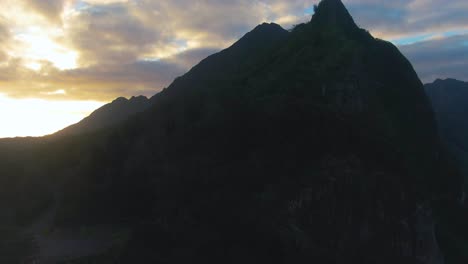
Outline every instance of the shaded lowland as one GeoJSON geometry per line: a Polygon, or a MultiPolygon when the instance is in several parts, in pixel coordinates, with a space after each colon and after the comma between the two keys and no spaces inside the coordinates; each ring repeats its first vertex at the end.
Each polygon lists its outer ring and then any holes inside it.
{"type": "MultiPolygon", "coordinates": [[[[438,220],[444,216],[462,212],[458,207],[461,179],[457,166],[440,142],[432,109],[421,82],[407,59],[390,43],[373,37],[365,30],[358,27],[340,0],[322,0],[311,20],[288,31],[275,24],[259,25],[230,47],[205,59],[148,101],[149,105],[111,123],[96,127],[93,117],[77,133],[52,135],[44,138],[7,140],[1,141],[1,175],[3,200],[4,225],[30,225],[53,208],[54,216],[46,237],[52,238],[69,231],[83,230],[96,240],[106,227],[111,243],[87,256],[76,256],[64,263],[244,263],[442,263],[462,263],[466,260],[445,228],[450,222],[438,220]]],[[[40,258],[41,250],[32,245],[27,254],[40,258]]]]}

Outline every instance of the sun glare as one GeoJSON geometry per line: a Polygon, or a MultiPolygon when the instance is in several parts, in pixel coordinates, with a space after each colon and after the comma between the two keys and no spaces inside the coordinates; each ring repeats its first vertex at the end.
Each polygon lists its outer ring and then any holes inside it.
{"type": "Polygon", "coordinates": [[[88,115],[94,110],[103,105],[103,102],[91,101],[51,101],[39,99],[13,99],[1,94],[0,95],[0,124],[2,124],[0,131],[0,138],[22,136],[41,136],[53,133],[79,121],[88,115]]]}
{"type": "Polygon", "coordinates": [[[42,62],[47,61],[51,62],[56,67],[61,70],[73,69],[77,67],[78,53],[65,47],[53,40],[53,36],[50,36],[47,32],[43,32],[40,28],[32,27],[26,31],[15,36],[16,41],[20,44],[16,55],[25,59],[26,61],[25,66],[36,71],[40,70],[42,66],[42,62]]]}

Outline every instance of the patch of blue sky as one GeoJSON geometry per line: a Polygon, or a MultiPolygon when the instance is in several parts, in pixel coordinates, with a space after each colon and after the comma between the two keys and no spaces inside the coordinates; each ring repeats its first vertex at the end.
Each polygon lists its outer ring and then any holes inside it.
{"type": "Polygon", "coordinates": [[[161,61],[161,58],[151,57],[145,57],[147,58],[143,58],[142,61],[145,62],[156,62],[161,61]]]}
{"type": "Polygon", "coordinates": [[[453,30],[445,32],[442,35],[445,37],[450,37],[462,35],[468,34],[468,29],[464,29],[462,30],[453,30]]]}
{"type": "Polygon", "coordinates": [[[76,1],[74,5],[74,9],[78,11],[83,10],[89,8],[89,4],[83,1],[79,0],[80,1],[76,1]]]}
{"type": "Polygon", "coordinates": [[[177,39],[173,41],[174,44],[179,47],[183,49],[187,48],[188,47],[188,43],[187,40],[183,39],[177,39]]]}
{"type": "Polygon", "coordinates": [[[183,39],[175,39],[171,41],[170,44],[171,45],[175,46],[178,52],[182,52],[188,49],[189,48],[189,44],[187,40],[183,39]]]}
{"type": "Polygon", "coordinates": [[[310,6],[310,7],[305,9],[304,12],[306,14],[311,15],[315,13],[314,10],[314,5],[310,6]]]}
{"type": "Polygon", "coordinates": [[[422,34],[411,36],[401,38],[392,40],[393,43],[397,45],[408,45],[427,40],[432,38],[436,36],[438,34],[431,33],[427,33],[429,34],[422,34]]]}
{"type": "Polygon", "coordinates": [[[348,6],[351,13],[361,14],[363,13],[373,17],[383,17],[393,19],[402,19],[407,13],[406,9],[390,8],[386,7],[376,3],[359,4],[355,3],[356,4],[351,4],[348,6]]]}

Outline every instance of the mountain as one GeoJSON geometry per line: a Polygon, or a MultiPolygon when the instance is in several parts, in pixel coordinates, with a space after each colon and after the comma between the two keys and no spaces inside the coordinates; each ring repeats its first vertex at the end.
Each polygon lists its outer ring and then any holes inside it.
{"type": "Polygon", "coordinates": [[[435,82],[425,85],[426,92],[431,101],[434,108],[439,126],[444,139],[452,143],[462,150],[466,152],[468,151],[468,138],[466,137],[468,130],[468,122],[466,118],[468,111],[468,106],[466,103],[468,99],[468,83],[452,79],[444,79],[446,80],[437,79],[435,82]]]}
{"type": "MultiPolygon", "coordinates": [[[[464,184],[459,186],[463,189],[463,194],[461,198],[461,204],[466,208],[466,194],[468,190],[467,183],[468,185],[468,122],[467,118],[468,112],[468,106],[466,103],[468,100],[468,83],[453,79],[446,79],[444,80],[438,79],[431,83],[425,85],[425,90],[433,106],[441,137],[445,145],[450,152],[456,159],[464,176],[464,184]]],[[[461,214],[449,214],[452,219],[457,219],[456,223],[452,220],[445,221],[451,221],[450,225],[451,229],[450,233],[452,237],[459,241],[457,246],[466,251],[468,248],[458,245],[463,241],[467,241],[468,233],[465,227],[466,219],[466,210],[461,214]]],[[[466,259],[465,255],[463,258],[466,259]]]]}
{"type": "Polygon", "coordinates": [[[150,107],[151,103],[149,99],[143,96],[129,98],[119,97],[110,103],[103,106],[95,111],[78,123],[70,126],[56,133],[55,136],[66,136],[87,133],[115,125],[124,121],[130,117],[136,114],[144,111],[150,107]]]}
{"type": "MultiPolygon", "coordinates": [[[[48,258],[41,244],[45,239],[47,245],[75,242],[78,249],[84,233],[91,244],[108,245],[95,247],[93,253],[74,260],[78,263],[309,263],[445,263],[465,263],[463,236],[454,236],[450,224],[468,218],[451,219],[452,214],[461,214],[456,206],[459,198],[460,174],[440,143],[434,115],[423,86],[410,63],[391,43],[377,39],[358,27],[340,0],[322,0],[310,22],[299,25],[289,32],[274,24],[262,24],[225,50],[208,57],[151,99],[151,106],[118,124],[89,132],[70,136],[44,138],[29,147],[26,157],[20,151],[14,165],[0,172],[4,179],[17,179],[14,184],[5,181],[3,186],[19,186],[14,194],[5,187],[2,195],[10,199],[11,222],[33,222],[27,230],[34,234],[37,226],[47,226],[47,234],[39,236],[36,255],[40,260],[48,258]],[[16,203],[15,196],[27,201],[34,198],[40,206],[16,203]],[[31,188],[31,183],[40,183],[45,188],[31,188]]],[[[0,165],[9,164],[6,154],[0,157],[0,165]]]]}
{"type": "Polygon", "coordinates": [[[468,175],[468,118],[467,120],[468,112],[468,83],[453,79],[446,79],[444,80],[438,79],[432,83],[424,85],[426,92],[434,108],[441,136],[450,149],[459,160],[462,165],[465,175],[468,175]]]}

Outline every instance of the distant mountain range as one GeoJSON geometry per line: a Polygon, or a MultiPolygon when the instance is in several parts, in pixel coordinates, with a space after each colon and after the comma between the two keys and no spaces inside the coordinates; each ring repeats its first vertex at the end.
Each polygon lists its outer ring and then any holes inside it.
{"type": "MultiPolygon", "coordinates": [[[[437,79],[435,82],[425,85],[426,92],[432,103],[442,138],[457,158],[462,166],[464,174],[468,176],[468,83],[453,79],[444,79],[446,80],[437,79]]],[[[468,177],[466,177],[465,184],[468,184],[468,177]]],[[[465,190],[468,191],[468,190],[465,186],[465,190]]]]}
{"type": "Polygon", "coordinates": [[[452,79],[447,79],[443,80],[439,79],[434,82],[425,85],[426,92],[432,102],[441,133],[444,139],[463,151],[468,152],[468,83],[452,79]]]}
{"type": "Polygon", "coordinates": [[[462,178],[460,172],[440,141],[434,114],[421,82],[410,63],[392,43],[374,38],[365,30],[358,27],[340,0],[322,0],[311,20],[288,31],[275,24],[261,24],[230,47],[205,59],[152,98],[119,99],[99,109],[84,121],[45,138],[0,140],[0,227],[4,227],[5,239],[0,239],[0,262],[33,260],[55,263],[199,263],[422,263],[426,264],[467,263],[468,218],[460,204],[462,178]]]}

